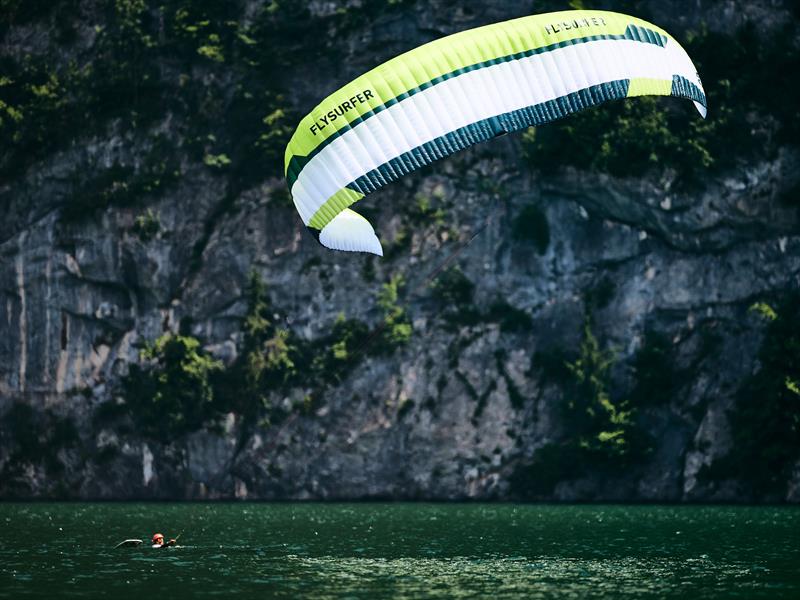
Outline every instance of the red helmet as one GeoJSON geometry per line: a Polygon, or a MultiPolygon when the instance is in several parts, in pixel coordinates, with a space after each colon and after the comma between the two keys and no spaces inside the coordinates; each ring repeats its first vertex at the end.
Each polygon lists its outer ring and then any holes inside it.
{"type": "Polygon", "coordinates": [[[154,543],[163,542],[164,538],[163,534],[159,533],[157,533],[153,535],[152,539],[152,543],[154,543]]]}

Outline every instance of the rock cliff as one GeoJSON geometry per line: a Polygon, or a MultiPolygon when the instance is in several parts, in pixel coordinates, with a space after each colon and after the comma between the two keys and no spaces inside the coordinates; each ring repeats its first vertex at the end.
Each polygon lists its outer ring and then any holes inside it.
{"type": "MultiPolygon", "coordinates": [[[[749,150],[723,138],[716,162],[690,179],[677,159],[634,175],[592,164],[537,165],[531,140],[509,135],[457,155],[379,192],[364,202],[388,253],[384,259],[328,252],[307,235],[284,191],[281,146],[297,119],[329,92],[382,60],[437,37],[485,23],[561,7],[565,2],[462,1],[150,2],[113,2],[3,3],[0,81],[3,155],[0,182],[0,497],[330,499],[348,498],[705,501],[800,501],[800,442],[796,432],[770,486],[754,484],[751,475],[726,467],[742,435],[734,423],[749,381],[765,368],[761,354],[771,322],[751,306],[788,307],[800,281],[800,150],[776,108],[728,102],[724,110],[747,112],[745,138],[760,140],[749,150]],[[264,281],[272,325],[290,334],[296,345],[322,346],[341,316],[362,324],[347,359],[329,366],[323,377],[295,373],[289,382],[266,387],[256,413],[227,405],[198,427],[172,436],[147,434],[128,410],[132,365],[144,365],[141,348],[169,332],[200,340],[201,351],[226,370],[242,358],[251,273],[264,281]],[[578,358],[592,339],[609,358],[604,391],[635,411],[635,432],[646,441],[630,456],[585,461],[580,469],[566,463],[572,424],[564,411],[578,358]],[[380,292],[395,277],[398,306],[412,333],[403,343],[388,344],[380,292]],[[8,106],[23,114],[17,123],[8,106]]],[[[783,34],[797,55],[796,2],[608,2],[601,5],[645,15],[683,39],[699,34],[729,36],[746,24],[755,41],[783,34]]],[[[579,153],[576,140],[563,133],[559,153],[579,153]]],[[[706,81],[722,79],[712,61],[700,72],[706,81]]],[[[691,121],[691,108],[659,106],[691,121]]],[[[709,92],[711,123],[723,102],[709,92]]],[[[777,65],[741,65],[770,73],[777,65]]]]}

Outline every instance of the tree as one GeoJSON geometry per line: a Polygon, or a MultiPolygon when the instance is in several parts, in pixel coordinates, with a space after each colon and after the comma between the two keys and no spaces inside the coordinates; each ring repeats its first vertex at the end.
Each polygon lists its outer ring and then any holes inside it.
{"type": "Polygon", "coordinates": [[[412,326],[408,319],[404,309],[398,304],[399,292],[404,285],[404,278],[400,275],[394,275],[382,288],[378,295],[377,303],[384,315],[384,328],[383,336],[387,349],[392,349],[405,344],[410,340],[412,332],[412,326]]]}
{"type": "Polygon", "coordinates": [[[566,366],[573,378],[566,390],[566,409],[570,428],[574,431],[573,440],[582,450],[608,458],[619,458],[628,455],[631,449],[630,434],[633,428],[632,410],[625,399],[613,400],[609,392],[610,382],[610,370],[616,360],[614,350],[601,349],[598,341],[592,331],[589,317],[587,317],[578,357],[572,362],[568,362],[566,366]]]}
{"type": "Polygon", "coordinates": [[[206,420],[213,416],[214,393],[210,380],[212,374],[222,369],[222,364],[208,356],[202,349],[198,340],[192,337],[166,333],[143,348],[140,355],[144,365],[133,365],[128,376],[124,381],[125,395],[134,417],[149,435],[161,438],[169,438],[199,429],[206,420]]]}
{"type": "Polygon", "coordinates": [[[757,492],[777,491],[786,485],[794,465],[800,456],[800,352],[800,294],[796,293],[786,298],[776,309],[765,303],[756,303],[750,308],[768,322],[758,357],[760,367],[757,372],[747,378],[737,393],[735,408],[730,415],[734,442],[731,453],[711,470],[711,476],[724,477],[740,477],[749,482],[757,492]]]}

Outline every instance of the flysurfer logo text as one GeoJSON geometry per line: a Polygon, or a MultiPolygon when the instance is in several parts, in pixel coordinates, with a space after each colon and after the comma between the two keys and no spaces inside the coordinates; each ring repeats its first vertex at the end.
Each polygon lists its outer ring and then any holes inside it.
{"type": "Polygon", "coordinates": [[[550,35],[564,31],[586,27],[606,25],[606,20],[602,17],[593,17],[595,16],[568,21],[564,21],[547,25],[545,28],[546,33],[550,35]]]}
{"type": "Polygon", "coordinates": [[[348,112],[354,109],[360,104],[365,103],[374,98],[373,92],[369,89],[355,95],[324,115],[319,117],[316,121],[310,128],[311,133],[316,136],[318,132],[322,131],[326,127],[348,112]]]}

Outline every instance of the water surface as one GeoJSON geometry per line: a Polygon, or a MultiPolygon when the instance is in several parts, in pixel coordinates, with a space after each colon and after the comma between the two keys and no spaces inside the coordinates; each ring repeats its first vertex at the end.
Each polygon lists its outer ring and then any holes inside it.
{"type": "Polygon", "coordinates": [[[23,597],[195,597],[326,598],[623,598],[627,597],[690,598],[800,598],[800,509],[789,507],[617,506],[438,504],[179,504],[0,503],[0,598],[23,597]],[[112,549],[117,542],[129,537],[148,538],[158,530],[170,538],[183,531],[179,548],[112,549]]]}

